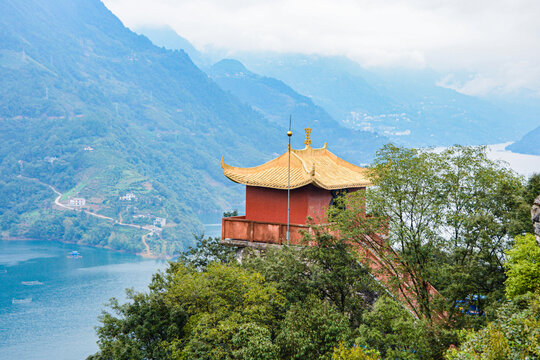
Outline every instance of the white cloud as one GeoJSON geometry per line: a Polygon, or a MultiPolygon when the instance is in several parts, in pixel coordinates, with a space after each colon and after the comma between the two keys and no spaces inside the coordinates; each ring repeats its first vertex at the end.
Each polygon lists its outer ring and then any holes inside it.
{"type": "Polygon", "coordinates": [[[453,87],[469,94],[482,94],[492,91],[509,91],[525,87],[540,92],[540,16],[540,2],[527,0],[454,0],[277,0],[271,1],[249,0],[104,0],[105,4],[131,28],[147,25],[168,25],[200,49],[209,48],[226,49],[231,52],[265,50],[283,52],[317,53],[323,55],[345,55],[366,66],[380,66],[431,67],[444,73],[465,72],[476,74],[473,78],[453,87]]]}

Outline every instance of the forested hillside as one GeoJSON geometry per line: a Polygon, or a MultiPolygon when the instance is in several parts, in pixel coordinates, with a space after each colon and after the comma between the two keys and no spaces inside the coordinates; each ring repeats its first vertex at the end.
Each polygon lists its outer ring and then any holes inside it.
{"type": "Polygon", "coordinates": [[[0,200],[0,224],[3,237],[56,238],[142,252],[141,236],[147,233],[135,228],[122,228],[112,222],[88,216],[80,212],[54,210],[52,205],[55,195],[48,184],[63,194],[59,202],[66,203],[74,197],[85,198],[84,209],[122,221],[148,227],[156,217],[168,219],[161,236],[151,237],[149,242],[154,251],[170,253],[192,238],[192,233],[201,231],[199,216],[209,213],[216,214],[241,202],[241,189],[231,186],[222,176],[219,161],[222,154],[231,162],[242,166],[255,165],[286,149],[286,137],[278,127],[222,89],[196,67],[184,52],[167,50],[155,46],[146,38],[129,31],[99,0],[39,0],[21,1],[10,0],[0,3],[0,200]],[[119,198],[130,194],[134,195],[129,201],[119,198]]]}

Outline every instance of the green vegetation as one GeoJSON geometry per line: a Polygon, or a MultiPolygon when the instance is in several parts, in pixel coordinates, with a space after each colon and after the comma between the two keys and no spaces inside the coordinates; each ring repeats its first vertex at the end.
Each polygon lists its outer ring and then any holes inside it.
{"type": "Polygon", "coordinates": [[[134,303],[120,306],[114,301],[111,306],[121,318],[117,318],[110,314],[105,314],[101,319],[104,325],[99,330],[101,352],[93,359],[181,359],[185,358],[228,359],[255,359],[254,355],[261,353],[269,359],[277,350],[270,340],[270,331],[276,328],[277,317],[283,310],[284,299],[273,285],[268,283],[258,274],[250,273],[236,265],[226,265],[212,262],[202,273],[181,263],[173,263],[165,274],[157,275],[151,286],[151,295],[129,294],[134,303]],[[152,316],[149,323],[143,320],[141,311],[149,307],[153,313],[163,313],[161,317],[152,316]],[[155,330],[163,335],[142,338],[147,334],[154,334],[155,330]],[[138,324],[129,325],[136,320],[132,315],[141,316],[138,324]],[[139,307],[139,299],[146,301],[144,309],[139,307]],[[261,341],[253,342],[253,337],[259,337],[261,341]]]}
{"type": "Polygon", "coordinates": [[[449,350],[446,356],[447,360],[469,360],[484,359],[503,360],[526,359],[538,359],[540,355],[540,293],[524,297],[517,301],[510,301],[501,306],[494,321],[490,322],[486,327],[478,331],[470,330],[463,330],[459,332],[462,345],[457,349],[449,350]]]}
{"type": "Polygon", "coordinates": [[[529,178],[525,191],[524,197],[527,204],[528,205],[532,206],[535,199],[535,198],[539,196],[540,192],[540,173],[535,173],[529,178]]]}
{"type": "Polygon", "coordinates": [[[423,152],[389,146],[380,150],[372,175],[378,187],[365,193],[357,192],[346,196],[329,210],[329,215],[342,237],[338,239],[324,228],[316,225],[304,237],[307,246],[270,248],[262,252],[244,249],[241,264],[235,260],[235,249],[220,246],[219,239],[197,238],[198,245],[185,253],[164,272],[156,274],[147,294],[129,292],[129,301],[121,306],[113,299],[109,312],[104,312],[98,332],[100,349],[91,359],[357,359],[515,359],[538,357],[540,317],[538,270],[539,252],[532,235],[511,237],[523,230],[520,208],[525,201],[526,187],[520,179],[497,164],[487,160],[482,150],[457,147],[442,153],[423,152]],[[380,232],[380,225],[389,224],[386,240],[396,250],[394,256],[386,258],[380,250],[381,261],[397,274],[385,285],[375,280],[378,273],[365,266],[357,245],[367,233],[380,232]],[[400,297],[396,291],[401,286],[409,286],[408,298],[400,297]],[[435,284],[440,295],[429,292],[429,284],[435,284]],[[388,191],[388,198],[381,199],[382,189],[388,191]],[[447,186],[440,179],[453,183],[447,186]]]}
{"type": "Polygon", "coordinates": [[[40,212],[38,218],[26,225],[23,234],[31,239],[50,240],[57,240],[101,247],[107,247],[136,253],[144,251],[144,247],[141,241],[141,237],[145,232],[138,229],[126,227],[120,227],[109,221],[104,221],[91,216],[83,212],[65,212],[61,213],[51,212],[40,212]]]}
{"type": "Polygon", "coordinates": [[[465,319],[455,306],[457,300],[465,300],[473,295],[487,297],[482,304],[477,304],[481,312],[504,296],[504,254],[511,247],[513,236],[531,230],[530,207],[524,199],[525,187],[521,179],[501,165],[486,158],[484,148],[454,147],[438,153],[403,148],[387,145],[379,151],[372,167],[372,181],[376,186],[365,193],[357,193],[342,200],[344,204],[331,210],[330,214],[343,238],[353,242],[368,243],[396,276],[391,286],[404,295],[406,301],[417,316],[433,323],[433,312],[447,312],[450,321],[471,321],[470,317],[465,319]],[[375,241],[365,238],[365,234],[376,233],[387,224],[389,228],[387,242],[398,251],[399,257],[389,252],[375,241]],[[375,217],[365,217],[360,216],[366,207],[375,217]],[[430,289],[433,284],[442,296],[436,296],[430,289]]]}
{"type": "Polygon", "coordinates": [[[333,349],[338,343],[351,339],[351,332],[346,316],[329,303],[312,296],[303,301],[292,305],[286,313],[281,325],[281,329],[275,341],[278,345],[280,349],[281,359],[299,360],[304,359],[330,359],[333,349]]]}
{"type": "Polygon", "coordinates": [[[332,356],[332,360],[380,360],[380,354],[376,351],[367,349],[357,346],[351,348],[347,348],[344,343],[340,343],[339,347],[334,349],[334,352],[332,356]]]}
{"type": "Polygon", "coordinates": [[[356,327],[360,324],[362,315],[367,306],[375,300],[379,287],[373,280],[368,270],[358,263],[357,258],[350,245],[325,233],[318,233],[316,241],[320,245],[301,249],[291,248],[285,248],[281,250],[268,250],[263,257],[249,256],[243,261],[244,266],[263,275],[265,279],[277,283],[278,288],[287,298],[290,303],[296,303],[306,301],[310,293],[320,299],[324,299],[329,302],[341,313],[346,315],[352,325],[356,327]]]}
{"type": "Polygon", "coordinates": [[[535,238],[531,233],[523,236],[516,236],[513,248],[507,251],[507,259],[505,265],[506,272],[508,277],[505,283],[506,289],[506,294],[508,298],[513,298],[530,292],[534,293],[535,291],[540,290],[540,248],[536,242],[535,238]]]}
{"type": "MultiPolygon", "coordinates": [[[[476,334],[473,330],[461,330],[459,325],[445,330],[416,319],[403,305],[380,292],[376,303],[362,302],[360,307],[348,307],[342,312],[329,294],[340,291],[324,278],[325,273],[330,278],[344,270],[334,255],[341,251],[336,243],[304,248],[285,248],[260,256],[247,255],[248,264],[237,265],[228,254],[217,255],[203,248],[216,248],[218,239],[207,239],[192,251],[198,255],[170,265],[166,272],[155,276],[149,294],[128,293],[130,301],[120,306],[114,299],[111,303],[112,313],[105,313],[101,318],[103,325],[98,329],[100,352],[90,359],[317,359],[440,359],[446,348],[459,340],[465,342],[460,347],[449,352],[449,359],[472,359],[476,357],[459,357],[462,352],[481,348],[494,354],[503,346],[511,352],[513,343],[520,344],[517,351],[535,353],[539,318],[537,294],[518,303],[504,305],[498,309],[498,319],[476,334]],[[271,276],[273,272],[289,269],[283,277],[272,279],[254,270],[257,266],[271,276]],[[199,265],[206,254],[205,267],[199,265]],[[292,294],[283,289],[296,289],[292,294]],[[326,267],[319,267],[322,258],[326,267]],[[505,335],[512,338],[503,341],[505,335]],[[493,342],[501,340],[503,345],[493,342]]],[[[365,293],[356,292],[356,298],[365,298],[365,293]]],[[[378,286],[365,278],[369,288],[378,286]]]]}
{"type": "MultiPolygon", "coordinates": [[[[69,197],[84,197],[87,202],[85,209],[129,223],[137,215],[167,218],[167,223],[161,236],[151,242],[153,252],[160,254],[173,254],[192,242],[192,233],[202,233],[202,225],[196,217],[200,214],[219,214],[242,197],[240,190],[231,186],[221,174],[219,160],[222,154],[238,164],[249,165],[265,160],[264,154],[272,154],[287,146],[280,142],[279,129],[247,106],[223,91],[192,63],[185,53],[157,48],[149,40],[130,31],[98,0],[21,1],[10,0],[0,3],[0,143],[0,222],[4,236],[30,237],[28,230],[39,217],[56,217],[59,224],[66,214],[51,207],[55,196],[47,184],[64,194],[61,200],[67,202],[69,197]],[[137,199],[122,201],[119,197],[133,193],[137,199]],[[259,134],[269,141],[261,142],[252,134],[259,134]],[[35,183],[17,176],[39,180],[35,183]]],[[[119,234],[98,241],[112,248],[138,248],[143,231],[134,236],[119,234]],[[124,241],[134,240],[129,246],[124,241]]],[[[58,238],[60,232],[47,234],[41,232],[40,236],[47,239],[58,238]]],[[[114,226],[113,233],[130,231],[114,226]]],[[[109,220],[95,223],[110,228],[109,220]]]]}
{"type": "Polygon", "coordinates": [[[536,359],[540,357],[540,250],[533,235],[528,234],[524,236],[518,236],[512,249],[507,252],[508,257],[505,267],[507,271],[508,278],[505,283],[508,300],[501,305],[497,311],[495,319],[488,323],[486,327],[478,331],[470,329],[464,329],[458,332],[462,343],[459,349],[448,350],[446,357],[450,360],[491,359],[509,360],[514,359],[536,359]]]}
{"type": "Polygon", "coordinates": [[[181,261],[171,264],[165,273],[156,275],[151,285],[149,295],[129,293],[130,302],[121,306],[113,299],[112,306],[113,313],[105,313],[101,319],[103,324],[98,331],[100,350],[92,359],[152,358],[185,359],[331,359],[335,348],[342,342],[353,343],[354,330],[378,288],[365,269],[358,265],[347,245],[321,233],[320,246],[295,249],[273,250],[263,257],[247,253],[241,266],[232,259],[233,250],[218,250],[218,239],[199,239],[198,245],[183,256],[181,261]],[[162,303],[173,305],[175,313],[184,313],[187,319],[173,324],[171,316],[159,316],[167,322],[159,325],[164,329],[182,323],[182,329],[176,339],[165,339],[161,335],[148,343],[138,335],[150,332],[154,322],[130,325],[142,317],[144,309],[155,307],[157,312],[162,303]],[[140,299],[151,302],[141,310],[140,299]],[[153,358],[147,349],[160,356],[153,358]],[[283,289],[297,289],[289,293],[283,289]]]}
{"type": "Polygon", "coordinates": [[[205,269],[211,262],[230,263],[234,260],[235,249],[231,247],[225,247],[220,244],[217,238],[206,238],[202,235],[200,235],[195,238],[197,245],[195,248],[190,246],[188,250],[180,254],[179,258],[181,262],[189,263],[189,264],[197,269],[205,269]]]}
{"type": "Polygon", "coordinates": [[[426,323],[416,319],[410,314],[409,310],[387,296],[383,296],[377,300],[370,311],[365,313],[363,317],[363,324],[359,327],[356,342],[372,349],[378,349],[383,358],[392,359],[424,359],[435,358],[438,352],[445,350],[439,348],[446,346],[446,342],[437,345],[435,338],[428,333],[432,329],[426,323]]]}

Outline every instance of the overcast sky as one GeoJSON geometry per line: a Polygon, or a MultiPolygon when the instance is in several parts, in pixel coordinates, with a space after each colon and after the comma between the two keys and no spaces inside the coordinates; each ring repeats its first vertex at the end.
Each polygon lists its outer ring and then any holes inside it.
{"type": "Polygon", "coordinates": [[[231,52],[263,50],[328,55],[345,55],[367,67],[389,66],[430,67],[444,74],[440,83],[465,93],[481,95],[492,92],[504,92],[527,88],[540,94],[540,0],[452,0],[285,0],[266,1],[260,0],[104,0],[105,4],[129,27],[168,25],[200,50],[212,48],[223,49],[231,52]],[[464,72],[472,74],[465,79],[461,76],[464,72]]]}

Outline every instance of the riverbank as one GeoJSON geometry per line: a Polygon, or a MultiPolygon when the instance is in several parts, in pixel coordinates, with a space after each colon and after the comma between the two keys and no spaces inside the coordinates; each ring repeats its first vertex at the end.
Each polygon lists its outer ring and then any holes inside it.
{"type": "Polygon", "coordinates": [[[487,147],[488,153],[488,157],[494,160],[498,160],[506,162],[515,172],[526,177],[533,175],[533,173],[540,173],[540,156],[513,152],[506,149],[514,142],[507,142],[505,143],[489,145],[487,147]]]}
{"type": "MultiPolygon", "coordinates": [[[[82,212],[88,215],[104,220],[110,221],[114,223],[114,225],[122,226],[148,231],[148,233],[141,236],[141,240],[146,251],[136,254],[144,257],[153,259],[162,257],[161,255],[157,255],[152,252],[146,241],[146,237],[156,233],[160,235],[161,228],[157,228],[152,225],[143,225],[127,223],[124,223],[121,216],[117,219],[111,217],[96,213],[93,211],[64,204],[60,202],[61,198],[65,196],[54,187],[35,178],[26,177],[19,174],[17,177],[33,181],[41,185],[49,188],[57,195],[53,203],[53,207],[55,207],[59,210],[68,211],[82,212]]],[[[118,250],[107,247],[103,247],[115,251],[118,250]]]]}
{"type": "Polygon", "coordinates": [[[168,255],[157,255],[153,253],[143,252],[132,252],[120,249],[115,249],[107,246],[103,246],[99,245],[78,243],[74,242],[70,242],[58,239],[47,240],[41,239],[32,238],[24,237],[12,237],[8,236],[0,235],[0,241],[19,241],[23,242],[30,241],[42,241],[49,242],[47,241],[58,242],[64,244],[76,245],[81,246],[89,247],[99,249],[103,249],[119,253],[139,256],[146,259],[163,260],[171,260],[175,257],[168,255]]]}

